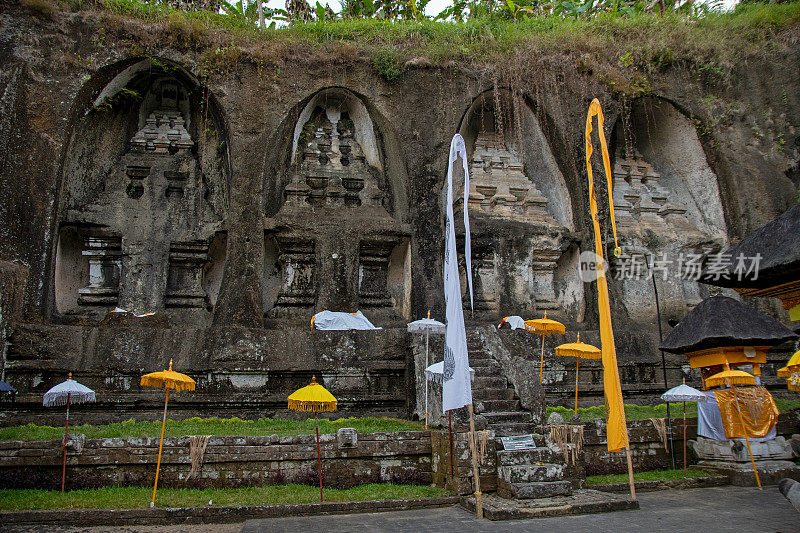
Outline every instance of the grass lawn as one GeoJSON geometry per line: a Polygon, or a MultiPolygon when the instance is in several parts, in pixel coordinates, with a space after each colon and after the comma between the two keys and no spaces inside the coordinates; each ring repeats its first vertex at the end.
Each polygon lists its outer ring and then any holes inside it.
{"type": "MultiPolygon", "coordinates": [[[[626,420],[640,420],[652,418],[666,418],[666,404],[660,404],[653,406],[646,406],[631,404],[625,404],[626,420]]],[[[601,405],[584,408],[578,407],[578,414],[583,422],[598,418],[605,418],[605,406],[601,405]]],[[[775,399],[776,404],[781,412],[787,411],[796,408],[800,408],[800,400],[793,400],[775,399]]],[[[574,415],[574,409],[558,406],[553,407],[547,407],[547,415],[553,412],[559,412],[567,421],[574,415]]],[[[672,418],[682,418],[682,403],[670,403],[670,414],[672,418]]],[[[686,402],[686,418],[696,418],[697,414],[696,402],[686,402]]]]}
{"type": "MultiPolygon", "coordinates": [[[[65,492],[41,490],[0,490],[0,510],[8,511],[19,510],[74,509],[87,508],[112,509],[129,509],[149,507],[153,487],[106,487],[97,489],[78,490],[65,492]]],[[[241,488],[213,489],[186,489],[166,488],[158,490],[156,501],[158,507],[188,507],[205,506],[212,500],[214,506],[245,505],[263,505],[309,503],[319,502],[319,488],[307,485],[290,484],[281,485],[241,488]]],[[[387,499],[404,499],[449,496],[446,490],[426,485],[368,484],[344,490],[334,489],[324,489],[324,501],[361,501],[387,499]]]]}
{"type": "MultiPolygon", "coordinates": [[[[273,435],[290,436],[315,433],[313,417],[302,421],[266,418],[255,420],[209,418],[203,419],[196,417],[180,421],[167,420],[165,436],[206,435],[222,436],[227,435],[273,435]]],[[[353,427],[360,433],[406,431],[424,430],[424,425],[418,422],[391,418],[364,417],[366,418],[343,418],[334,420],[320,419],[319,424],[320,433],[335,433],[342,427],[353,427]]],[[[160,435],[161,421],[136,422],[131,420],[118,423],[96,426],[86,424],[70,426],[70,433],[83,433],[88,438],[131,437],[143,436],[156,437],[160,435]]],[[[40,426],[33,424],[0,428],[0,441],[15,440],[27,441],[61,439],[64,432],[63,427],[40,426]]]]}
{"type": "MultiPolygon", "coordinates": [[[[675,470],[663,470],[639,472],[634,472],[634,481],[670,481],[683,479],[683,469],[677,469],[675,470]]],[[[587,476],[586,480],[588,485],[608,484],[617,483],[628,483],[628,473],[616,474],[587,476]]],[[[701,470],[692,469],[688,469],[686,476],[687,478],[706,477],[710,474],[701,470]]]]}

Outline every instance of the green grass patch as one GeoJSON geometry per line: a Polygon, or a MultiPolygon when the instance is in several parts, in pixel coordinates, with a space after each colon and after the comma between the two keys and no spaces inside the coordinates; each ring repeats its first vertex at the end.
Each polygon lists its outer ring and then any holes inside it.
{"type": "Polygon", "coordinates": [[[741,64],[745,55],[765,57],[786,45],[785,30],[800,25],[800,2],[744,4],[729,12],[691,15],[669,12],[662,16],[654,12],[623,16],[601,13],[588,17],[535,17],[516,22],[492,17],[473,18],[460,23],[426,20],[340,19],[291,24],[282,28],[259,29],[247,20],[208,11],[182,12],[164,3],[139,0],[101,0],[94,2],[79,0],[24,0],[37,3],[50,2],[62,8],[100,13],[106,28],[145,50],[157,50],[164,46],[213,52],[224,47],[242,47],[244,60],[272,62],[322,59],[348,61],[357,58],[368,61],[388,80],[399,75],[399,65],[414,57],[424,57],[435,63],[454,61],[467,65],[493,65],[498,69],[512,67],[525,72],[535,58],[542,55],[560,57],[569,52],[573,57],[563,59],[586,71],[593,71],[606,82],[645,92],[649,89],[643,74],[678,66],[692,70],[700,76],[726,79],[735,64],[741,64]],[[125,26],[124,18],[150,21],[155,26],[146,32],[125,26]]]}
{"type": "MultiPolygon", "coordinates": [[[[634,481],[670,481],[683,479],[684,473],[682,469],[677,469],[673,470],[662,470],[639,472],[634,472],[634,481]]],[[[616,474],[587,476],[586,480],[588,485],[623,483],[628,483],[629,479],[627,473],[623,474],[616,474]]],[[[701,470],[693,469],[688,469],[686,473],[686,478],[706,477],[710,474],[701,470]]]]}
{"type": "MultiPolygon", "coordinates": [[[[165,436],[206,435],[222,436],[227,435],[271,435],[290,436],[315,433],[314,418],[299,421],[293,420],[264,418],[255,420],[208,418],[202,419],[197,417],[179,421],[167,420],[165,436]]],[[[408,431],[424,430],[424,425],[418,422],[391,418],[366,417],[362,418],[319,419],[320,433],[335,433],[342,427],[352,427],[361,433],[408,431]]],[[[156,437],[160,435],[162,421],[148,421],[138,422],[128,420],[123,422],[97,426],[87,424],[70,426],[70,433],[83,433],[89,438],[132,437],[156,437]]],[[[27,441],[61,439],[64,431],[63,427],[42,426],[33,424],[0,428],[0,441],[17,440],[27,441]]]]}
{"type": "MultiPolygon", "coordinates": [[[[106,487],[97,489],[78,490],[65,492],[41,490],[0,490],[0,510],[8,511],[23,510],[74,509],[92,508],[105,509],[131,509],[148,507],[152,494],[152,487],[106,487]]],[[[158,507],[189,507],[206,506],[211,500],[214,506],[250,505],[267,505],[319,502],[319,488],[307,485],[289,484],[256,487],[218,489],[185,489],[169,488],[159,489],[156,500],[158,507]]],[[[447,491],[437,487],[422,485],[369,484],[347,489],[324,489],[324,501],[365,501],[370,500],[423,498],[447,496],[447,491]]]]}
{"type": "MultiPolygon", "coordinates": [[[[667,418],[667,407],[665,403],[652,406],[629,404],[625,404],[626,420],[642,420],[652,418],[667,418]]],[[[578,407],[578,414],[582,421],[589,421],[598,418],[606,418],[605,406],[601,405],[584,408],[578,407]]],[[[800,399],[796,400],[775,399],[776,404],[781,412],[783,412],[800,407],[800,399]]],[[[547,415],[556,412],[560,413],[567,422],[574,414],[574,409],[558,406],[547,407],[547,415]]],[[[675,418],[683,418],[683,408],[682,403],[670,403],[670,417],[675,418]]],[[[697,405],[693,402],[686,402],[686,418],[697,418],[697,405]]]]}

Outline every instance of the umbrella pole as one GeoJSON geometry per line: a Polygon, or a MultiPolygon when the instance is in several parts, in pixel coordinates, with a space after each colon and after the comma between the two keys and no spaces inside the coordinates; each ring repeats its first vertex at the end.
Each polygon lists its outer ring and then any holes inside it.
{"type": "Polygon", "coordinates": [[[545,334],[542,334],[541,353],[540,364],[540,368],[539,383],[543,382],[542,381],[543,371],[544,346],[545,334]]]}
{"type": "Polygon", "coordinates": [[[68,436],[69,415],[70,403],[70,398],[71,394],[69,392],[67,395],[67,402],[65,424],[65,430],[64,439],[62,443],[62,477],[61,492],[64,492],[65,488],[65,479],[66,457],[66,447],[68,436]]]}
{"type": "Polygon", "coordinates": [[[472,461],[474,481],[475,491],[474,491],[476,506],[476,516],[479,520],[483,518],[482,498],[482,494],[480,490],[480,483],[478,465],[478,461],[476,453],[476,445],[475,428],[473,410],[473,405],[469,403],[470,427],[470,445],[472,453],[472,461]]]}
{"type": "Polygon", "coordinates": [[[576,358],[576,371],[575,392],[575,407],[574,412],[577,416],[578,396],[578,382],[579,362],[580,358],[578,355],[576,358]]]}
{"type": "Polygon", "coordinates": [[[687,455],[686,440],[686,424],[685,405],[686,401],[683,401],[683,444],[684,474],[684,478],[686,478],[687,472],[687,458],[686,453],[687,455]]]}
{"type": "Polygon", "coordinates": [[[320,502],[324,501],[323,498],[323,489],[322,487],[323,483],[322,479],[321,460],[321,456],[319,439],[318,420],[318,414],[315,410],[315,420],[316,442],[317,446],[318,466],[318,470],[320,493],[320,502]]]}
{"type": "Polygon", "coordinates": [[[731,386],[733,390],[736,406],[737,413],[744,436],[746,443],[752,466],[753,470],[759,489],[762,489],[762,487],[752,453],[747,433],[739,407],[738,397],[735,386],[732,384],[731,386]]]}
{"type": "Polygon", "coordinates": [[[163,413],[161,434],[159,448],[157,463],[157,468],[155,477],[153,493],[150,506],[151,508],[155,506],[154,505],[158,481],[159,476],[160,466],[163,444],[167,411],[167,407],[169,396],[169,388],[167,388],[166,393],[164,409],[163,413]]]}
{"type": "MultiPolygon", "coordinates": [[[[428,429],[428,379],[424,374],[423,376],[425,383],[425,411],[424,415],[425,419],[425,428],[428,429]]],[[[426,330],[426,357],[425,368],[427,369],[429,361],[429,332],[430,331],[426,330]]]]}
{"type": "Polygon", "coordinates": [[[448,410],[449,434],[449,448],[450,454],[449,452],[450,466],[450,476],[452,480],[454,473],[453,445],[452,424],[452,410],[448,410]]]}

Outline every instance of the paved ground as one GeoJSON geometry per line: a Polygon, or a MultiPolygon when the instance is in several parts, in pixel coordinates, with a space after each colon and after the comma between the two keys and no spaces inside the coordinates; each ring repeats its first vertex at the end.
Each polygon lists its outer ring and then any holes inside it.
{"type": "Polygon", "coordinates": [[[455,532],[462,533],[483,531],[502,532],[540,531],[549,533],[584,532],[619,532],[623,531],[655,533],[660,531],[702,533],[730,531],[743,532],[800,532],[800,515],[778,491],[775,485],[762,490],[737,487],[721,487],[675,491],[660,491],[639,494],[641,510],[587,515],[515,521],[477,521],[474,516],[458,507],[365,515],[347,515],[320,517],[300,517],[247,521],[241,533],[296,533],[301,530],[321,533],[366,532],[384,531],[395,533],[455,532]]]}
{"type": "Polygon", "coordinates": [[[244,524],[121,527],[63,528],[12,528],[0,524],[0,531],[35,533],[43,532],[76,533],[183,533],[293,533],[302,532],[319,533],[376,532],[407,533],[450,532],[465,533],[482,531],[503,532],[541,531],[549,533],[584,532],[616,532],[630,531],[652,533],[663,531],[669,532],[706,533],[732,531],[739,533],[761,532],[800,533],[800,515],[778,491],[775,485],[760,491],[754,488],[720,487],[675,491],[660,491],[639,494],[641,510],[588,515],[518,521],[493,522],[476,520],[474,516],[457,506],[439,509],[365,514],[278,518],[248,521],[244,524]]]}

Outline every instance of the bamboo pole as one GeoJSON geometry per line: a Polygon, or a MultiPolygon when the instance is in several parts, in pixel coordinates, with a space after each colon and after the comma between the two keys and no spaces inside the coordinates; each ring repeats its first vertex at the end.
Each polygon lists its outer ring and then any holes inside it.
{"type": "Polygon", "coordinates": [[[732,389],[734,394],[734,399],[736,404],[736,408],[738,416],[742,430],[745,439],[753,470],[757,483],[759,489],[763,490],[757,470],[754,460],[749,441],[746,428],[744,424],[739,405],[738,397],[735,385],[731,384],[732,389]]]}
{"type": "MultiPolygon", "coordinates": [[[[423,378],[425,382],[425,411],[424,415],[425,419],[425,429],[428,429],[428,380],[426,375],[425,377],[425,371],[423,371],[423,378]]],[[[426,357],[425,368],[427,369],[429,362],[429,331],[426,327],[426,357]]],[[[430,317],[430,311],[427,316],[430,317]]]]}
{"type": "Polygon", "coordinates": [[[321,464],[321,457],[319,437],[318,424],[318,414],[315,410],[315,421],[316,439],[318,462],[318,471],[320,494],[320,502],[324,501],[323,498],[323,484],[321,464]]]}
{"type": "MultiPolygon", "coordinates": [[[[63,493],[65,490],[65,480],[66,458],[66,448],[68,437],[69,414],[70,406],[70,400],[71,394],[68,392],[67,398],[64,439],[62,443],[62,477],[61,492],[63,493]]],[[[70,380],[71,378],[71,372],[70,374],[70,380]]]]}
{"type": "Polygon", "coordinates": [[[540,366],[539,383],[543,382],[542,381],[543,373],[543,369],[544,347],[545,335],[543,332],[542,336],[541,351],[540,366]]]}
{"type": "Polygon", "coordinates": [[[157,463],[157,468],[155,477],[154,486],[150,507],[154,507],[156,493],[159,475],[160,465],[161,460],[164,436],[168,402],[169,396],[169,388],[167,388],[166,393],[163,415],[162,422],[162,427],[159,448],[157,463]]]}
{"type": "Polygon", "coordinates": [[[452,425],[452,410],[448,410],[449,434],[449,448],[450,470],[450,476],[452,481],[454,474],[453,442],[452,425]]]}
{"type": "Polygon", "coordinates": [[[625,448],[627,460],[627,464],[629,477],[629,482],[631,498],[636,501],[636,496],[634,478],[633,472],[632,461],[630,450],[630,445],[625,448]]]}
{"type": "Polygon", "coordinates": [[[687,472],[687,464],[686,433],[686,427],[685,400],[683,403],[683,451],[684,473],[684,478],[686,478],[687,472]]]}
{"type": "Polygon", "coordinates": [[[473,404],[468,404],[470,419],[470,442],[469,442],[471,450],[473,471],[475,490],[474,492],[476,505],[476,517],[479,519],[483,519],[482,494],[480,490],[480,483],[477,457],[476,452],[475,429],[473,409],[473,404]]]}
{"type": "Polygon", "coordinates": [[[578,386],[579,380],[578,382],[579,362],[580,358],[578,355],[576,358],[576,370],[575,391],[575,407],[574,412],[577,416],[578,392],[578,386]]]}

